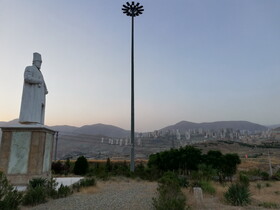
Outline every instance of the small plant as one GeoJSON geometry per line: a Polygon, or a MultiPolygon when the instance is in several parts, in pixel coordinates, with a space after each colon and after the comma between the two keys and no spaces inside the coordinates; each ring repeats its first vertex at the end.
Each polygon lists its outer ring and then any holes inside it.
{"type": "Polygon", "coordinates": [[[19,206],[22,200],[22,193],[17,191],[13,187],[8,181],[6,177],[3,172],[0,171],[0,209],[3,210],[15,210],[19,209],[18,205],[19,206]]]}
{"type": "Polygon", "coordinates": [[[258,190],[260,194],[260,191],[262,187],[261,183],[257,183],[256,187],[258,190]]]}
{"type": "Polygon", "coordinates": [[[261,207],[262,207],[270,209],[279,209],[280,207],[280,205],[276,204],[277,203],[268,202],[264,202],[258,205],[261,207]]]}
{"type": "Polygon", "coordinates": [[[271,184],[270,183],[266,183],[265,186],[267,187],[271,187],[271,184]]]}
{"type": "Polygon", "coordinates": [[[242,184],[236,183],[238,184],[233,184],[229,187],[228,191],[224,194],[226,201],[232,205],[237,206],[244,206],[248,204],[250,204],[251,200],[251,195],[248,186],[240,185],[242,184]]]}
{"type": "Polygon", "coordinates": [[[274,192],[276,195],[280,195],[280,191],[276,191],[274,192]]]}

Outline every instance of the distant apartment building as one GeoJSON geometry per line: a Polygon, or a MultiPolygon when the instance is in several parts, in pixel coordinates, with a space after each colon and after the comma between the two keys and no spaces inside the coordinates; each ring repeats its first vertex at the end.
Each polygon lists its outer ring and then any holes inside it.
{"type": "Polygon", "coordinates": [[[271,138],[276,140],[280,140],[280,127],[276,128],[272,130],[271,131],[271,138]]]}

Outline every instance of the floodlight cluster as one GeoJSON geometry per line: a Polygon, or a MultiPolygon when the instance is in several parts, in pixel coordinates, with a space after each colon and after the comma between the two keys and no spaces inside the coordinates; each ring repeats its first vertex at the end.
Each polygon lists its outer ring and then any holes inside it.
{"type": "Polygon", "coordinates": [[[144,9],[143,10],[143,6],[140,6],[140,3],[136,3],[136,5],[133,0],[130,5],[129,1],[128,3],[127,1],[125,6],[124,4],[122,9],[124,14],[128,15],[126,16],[131,16],[133,17],[138,16],[143,13],[144,9]]]}

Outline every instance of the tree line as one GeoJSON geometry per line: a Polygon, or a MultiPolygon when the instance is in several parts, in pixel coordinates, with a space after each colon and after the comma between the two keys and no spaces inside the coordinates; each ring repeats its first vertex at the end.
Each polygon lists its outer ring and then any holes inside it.
{"type": "Polygon", "coordinates": [[[223,181],[227,178],[231,180],[233,175],[237,172],[237,165],[241,163],[239,156],[235,153],[229,154],[223,154],[219,151],[211,150],[206,153],[207,154],[202,154],[201,150],[196,148],[192,146],[187,146],[185,147],[181,147],[178,149],[172,149],[153,154],[149,156],[148,167],[150,168],[154,168],[162,174],[167,171],[172,171],[181,174],[189,175],[193,172],[198,170],[200,165],[204,165],[214,170],[216,176],[218,176],[220,181],[223,181]]]}

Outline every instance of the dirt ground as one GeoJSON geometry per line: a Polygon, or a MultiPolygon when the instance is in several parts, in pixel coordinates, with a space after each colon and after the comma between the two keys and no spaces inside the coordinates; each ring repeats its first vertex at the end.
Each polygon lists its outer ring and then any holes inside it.
{"type": "Polygon", "coordinates": [[[211,210],[244,210],[250,210],[267,209],[258,205],[267,202],[275,204],[280,205],[280,182],[270,181],[259,181],[257,182],[250,182],[250,190],[252,197],[252,203],[247,206],[241,207],[229,206],[224,199],[224,194],[227,190],[230,183],[224,186],[218,183],[212,183],[216,190],[216,195],[203,194],[203,202],[197,202],[194,197],[193,193],[188,189],[182,189],[187,198],[187,203],[192,209],[211,210]],[[261,185],[261,189],[257,188],[257,184],[261,185]]]}

